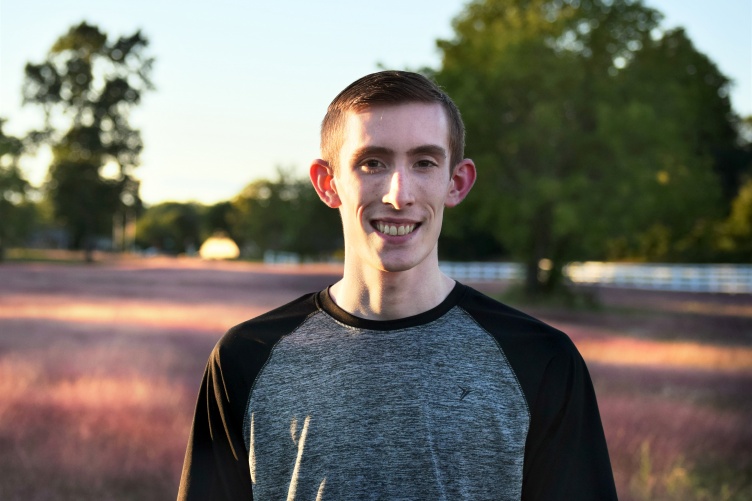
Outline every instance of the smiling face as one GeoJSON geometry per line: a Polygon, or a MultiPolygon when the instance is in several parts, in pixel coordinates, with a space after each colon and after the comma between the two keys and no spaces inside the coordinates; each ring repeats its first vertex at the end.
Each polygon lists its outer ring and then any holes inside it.
{"type": "Polygon", "coordinates": [[[452,169],[450,165],[449,134],[446,113],[440,104],[409,103],[398,105],[375,106],[358,111],[349,111],[344,122],[342,146],[339,153],[337,170],[333,173],[322,161],[313,165],[311,174],[321,198],[329,205],[340,209],[345,240],[346,258],[350,264],[391,272],[406,271],[422,265],[438,266],[437,245],[445,206],[454,206],[462,200],[474,181],[475,171],[471,161],[465,159],[452,169]],[[328,171],[328,179],[321,180],[323,170],[328,171]],[[315,170],[319,173],[316,181],[315,170]]]}

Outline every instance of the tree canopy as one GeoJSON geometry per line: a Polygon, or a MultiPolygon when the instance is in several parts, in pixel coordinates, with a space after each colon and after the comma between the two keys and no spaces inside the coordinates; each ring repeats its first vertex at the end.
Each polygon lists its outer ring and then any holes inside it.
{"type": "Polygon", "coordinates": [[[307,178],[296,178],[289,172],[279,168],[276,180],[260,179],[249,184],[231,201],[232,209],[228,215],[232,236],[247,253],[259,255],[266,250],[289,251],[312,257],[319,257],[328,255],[342,247],[342,238],[338,212],[329,208],[321,202],[307,178]]]}
{"type": "Polygon", "coordinates": [[[196,203],[164,202],[148,208],[140,218],[137,224],[136,237],[136,243],[143,248],[153,248],[168,254],[180,254],[192,251],[197,251],[207,234],[204,227],[205,207],[196,203]]]}
{"type": "Polygon", "coordinates": [[[681,30],[654,37],[662,15],[636,0],[475,0],[454,20],[454,38],[437,42],[442,54],[442,67],[431,74],[455,100],[462,111],[467,130],[467,154],[477,162],[480,180],[470,197],[449,216],[447,227],[450,234],[460,225],[470,225],[493,236],[514,257],[527,262],[527,290],[533,294],[557,284],[559,267],[568,260],[602,258],[610,253],[619,258],[637,250],[652,257],[671,258],[672,243],[689,237],[700,221],[719,214],[721,190],[714,153],[733,146],[733,117],[727,95],[728,81],[706,57],[697,51],[681,30]],[[540,274],[539,262],[553,262],[553,273],[540,274]]]}
{"type": "Polygon", "coordinates": [[[24,152],[25,146],[22,139],[12,136],[6,135],[3,130],[4,120],[0,118],[0,261],[4,260],[6,248],[10,245],[19,244],[27,234],[33,214],[33,209],[28,202],[28,194],[31,187],[23,176],[18,164],[20,158],[24,152]]]}
{"type": "Polygon", "coordinates": [[[23,92],[24,104],[40,105],[45,113],[45,128],[35,136],[52,146],[53,158],[46,187],[57,217],[71,233],[75,248],[90,247],[92,238],[111,229],[114,213],[138,202],[138,184],[133,177],[133,169],[139,164],[139,155],[143,147],[139,131],[130,125],[129,111],[141,102],[143,94],[153,88],[149,75],[154,60],[145,54],[148,42],[141,32],[111,40],[97,27],[84,22],[73,27],[53,44],[45,60],[38,64],[26,64],[23,92]],[[102,168],[111,162],[118,168],[116,177],[104,178],[102,168]]]}

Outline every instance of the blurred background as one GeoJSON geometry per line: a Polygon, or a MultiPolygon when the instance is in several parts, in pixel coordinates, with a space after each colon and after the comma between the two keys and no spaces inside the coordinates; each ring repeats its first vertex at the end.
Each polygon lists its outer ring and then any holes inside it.
{"type": "Polygon", "coordinates": [[[337,279],[343,252],[338,215],[319,202],[306,177],[309,162],[318,156],[318,126],[332,97],[356,78],[382,68],[419,70],[442,85],[460,107],[467,129],[466,155],[478,165],[480,179],[467,201],[446,214],[439,250],[445,272],[538,315],[569,333],[592,368],[622,499],[749,499],[752,495],[752,385],[752,3],[739,0],[510,0],[383,2],[356,6],[350,2],[145,2],[0,0],[0,321],[0,454],[2,499],[159,499],[174,497],[201,369],[214,342],[231,325],[337,279]]]}

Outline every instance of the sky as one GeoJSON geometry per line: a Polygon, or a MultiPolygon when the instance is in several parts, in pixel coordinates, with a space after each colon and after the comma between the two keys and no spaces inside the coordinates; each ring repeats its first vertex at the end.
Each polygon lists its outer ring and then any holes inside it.
{"type": "MultiPolygon", "coordinates": [[[[435,40],[452,38],[451,20],[460,13],[467,0],[382,0],[375,2],[289,0],[285,1],[231,0],[198,1],[132,0],[127,2],[108,0],[0,0],[0,117],[6,118],[5,133],[20,135],[42,124],[41,111],[32,106],[21,107],[22,70],[27,62],[40,63],[56,39],[82,20],[96,25],[113,38],[141,30],[149,40],[149,54],[157,58],[152,75],[156,87],[131,114],[131,125],[140,130],[145,147],[135,176],[141,180],[141,197],[148,205],[166,201],[196,201],[209,204],[230,199],[256,178],[275,178],[278,168],[290,169],[296,175],[305,176],[311,160],[318,157],[318,127],[330,100],[350,82],[381,67],[404,69],[440,66],[435,40]]],[[[735,84],[731,93],[732,106],[739,115],[752,115],[752,0],[646,0],[646,4],[664,13],[663,28],[684,27],[698,50],[708,55],[735,84]]],[[[27,178],[37,187],[43,183],[51,155],[43,149],[36,157],[25,159],[21,165],[27,178]]]]}

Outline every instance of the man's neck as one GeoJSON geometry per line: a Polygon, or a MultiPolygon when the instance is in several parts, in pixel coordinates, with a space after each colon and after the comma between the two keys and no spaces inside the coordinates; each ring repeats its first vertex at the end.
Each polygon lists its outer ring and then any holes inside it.
{"type": "Polygon", "coordinates": [[[449,294],[455,285],[455,281],[443,274],[436,263],[425,263],[410,270],[398,272],[386,272],[362,266],[349,266],[346,260],[343,278],[331,287],[330,294],[337,305],[349,313],[362,318],[377,320],[390,320],[404,318],[422,313],[439,305],[449,294]]]}

